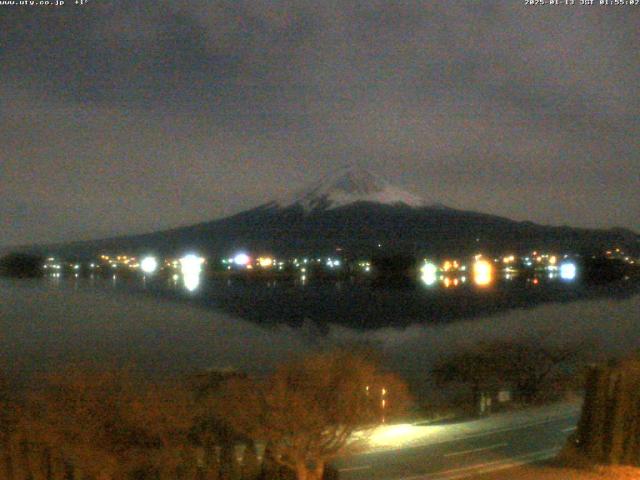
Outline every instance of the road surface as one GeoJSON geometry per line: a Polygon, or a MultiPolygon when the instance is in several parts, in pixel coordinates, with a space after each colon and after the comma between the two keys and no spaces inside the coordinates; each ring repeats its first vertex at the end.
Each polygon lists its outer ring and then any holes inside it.
{"type": "Polygon", "coordinates": [[[450,480],[473,477],[480,474],[507,469],[552,458],[557,453],[576,426],[581,405],[574,403],[567,403],[513,413],[497,415],[482,419],[458,423],[434,425],[407,424],[384,427],[375,432],[367,442],[366,452],[335,462],[340,472],[340,480],[450,480]]]}

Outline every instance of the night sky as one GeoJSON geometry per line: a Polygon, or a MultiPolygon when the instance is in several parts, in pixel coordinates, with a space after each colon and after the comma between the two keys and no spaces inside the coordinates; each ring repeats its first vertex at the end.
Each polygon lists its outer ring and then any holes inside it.
{"type": "Polygon", "coordinates": [[[524,6],[524,0],[499,2],[343,0],[91,1],[85,7],[0,7],[0,245],[82,239],[148,231],[208,220],[231,214],[287,194],[347,164],[357,163],[434,202],[543,223],[593,227],[621,226],[640,231],[640,6],[524,6]]]}

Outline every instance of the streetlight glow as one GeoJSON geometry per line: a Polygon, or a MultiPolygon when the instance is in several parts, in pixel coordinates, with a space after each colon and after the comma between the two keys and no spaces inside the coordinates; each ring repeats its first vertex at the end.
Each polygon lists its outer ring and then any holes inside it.
{"type": "Polygon", "coordinates": [[[577,268],[575,264],[571,262],[565,262],[560,265],[560,275],[561,279],[570,281],[575,279],[577,274],[577,268]]]}
{"type": "Polygon", "coordinates": [[[481,286],[486,286],[492,283],[493,277],[493,267],[487,260],[479,259],[474,263],[473,269],[474,281],[476,285],[481,286]]]}
{"type": "Polygon", "coordinates": [[[143,272],[147,274],[152,274],[157,270],[158,266],[158,262],[156,258],[152,256],[148,256],[143,258],[140,263],[140,267],[143,272]]]}
{"type": "Polygon", "coordinates": [[[250,261],[250,257],[245,253],[239,253],[234,256],[233,261],[236,265],[241,266],[246,266],[250,261]]]}
{"type": "Polygon", "coordinates": [[[426,262],[420,269],[421,273],[421,279],[424,284],[428,286],[434,285],[437,281],[437,273],[438,269],[437,269],[436,265],[430,262],[426,262]]]}

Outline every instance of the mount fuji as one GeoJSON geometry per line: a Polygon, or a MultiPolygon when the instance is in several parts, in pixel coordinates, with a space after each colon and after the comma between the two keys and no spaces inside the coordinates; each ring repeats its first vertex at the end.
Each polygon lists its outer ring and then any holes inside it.
{"type": "Polygon", "coordinates": [[[420,197],[390,184],[387,180],[367,170],[357,167],[349,167],[341,170],[336,174],[331,175],[303,190],[295,193],[292,197],[286,198],[276,203],[282,207],[302,207],[305,212],[310,212],[316,210],[324,210],[337,208],[356,203],[369,203],[389,205],[401,205],[419,208],[427,206],[427,202],[420,197]]]}
{"type": "Polygon", "coordinates": [[[279,255],[321,254],[334,252],[338,248],[350,255],[373,255],[397,253],[411,254],[463,254],[481,251],[499,253],[509,251],[520,252],[535,249],[552,249],[562,251],[600,251],[615,245],[635,253],[640,251],[640,239],[636,233],[623,229],[600,230],[538,225],[530,222],[520,222],[493,215],[455,209],[430,201],[391,184],[385,179],[362,168],[350,166],[286,198],[280,198],[229,217],[179,228],[151,233],[91,241],[34,247],[30,249],[45,253],[79,257],[92,256],[100,252],[128,252],[135,253],[154,252],[172,255],[194,250],[210,255],[226,256],[242,248],[255,253],[273,253],[279,255]]]}

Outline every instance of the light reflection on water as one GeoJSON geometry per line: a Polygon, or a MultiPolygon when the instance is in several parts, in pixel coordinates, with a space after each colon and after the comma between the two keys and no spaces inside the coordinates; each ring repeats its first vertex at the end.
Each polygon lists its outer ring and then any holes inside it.
{"type": "Polygon", "coordinates": [[[230,314],[259,324],[300,326],[308,322],[316,323],[323,329],[331,323],[367,330],[385,327],[404,327],[415,324],[447,323],[507,312],[516,309],[529,309],[541,304],[556,302],[566,302],[617,295],[629,296],[640,290],[637,281],[616,282],[613,286],[588,286],[580,276],[572,281],[563,280],[556,272],[536,271],[496,271],[488,285],[476,285],[472,268],[437,275],[434,285],[427,285],[419,278],[396,284],[389,282],[378,283],[373,279],[310,276],[273,277],[211,274],[204,269],[184,273],[174,270],[144,277],[134,273],[118,274],[114,280],[96,277],[94,282],[71,278],[51,279],[62,285],[71,283],[94,289],[111,289],[154,296],[180,302],[189,302],[208,309],[225,311],[230,314]]]}
{"type": "MultiPolygon", "coordinates": [[[[395,314],[415,307],[420,311],[437,302],[439,295],[422,288],[407,291],[362,289],[345,281],[339,290],[331,285],[292,285],[285,282],[261,286],[227,279],[202,281],[197,294],[186,297],[195,302],[216,295],[242,307],[238,315],[227,315],[215,309],[193,308],[184,302],[167,301],[167,296],[159,290],[159,283],[167,287],[166,279],[160,282],[148,281],[145,294],[131,294],[134,282],[141,286],[141,279],[119,279],[115,291],[110,291],[111,279],[96,278],[94,286],[85,279],[68,278],[39,282],[8,282],[0,279],[0,351],[7,365],[17,368],[43,368],[55,362],[83,360],[132,362],[161,374],[193,368],[234,366],[241,369],[254,370],[309,348],[335,343],[366,342],[380,346],[390,357],[391,366],[412,381],[420,382],[430,362],[464,342],[476,342],[498,337],[513,338],[525,336],[559,342],[585,339],[594,342],[596,350],[623,351],[634,346],[640,333],[638,288],[628,294],[582,298],[578,301],[542,303],[534,308],[509,308],[496,315],[490,310],[475,318],[448,323],[439,323],[414,317],[407,322],[399,321],[395,314]],[[287,317],[304,307],[305,301],[329,312],[324,330],[312,320],[292,328],[286,324],[287,317]],[[348,309],[352,303],[355,312],[370,303],[381,318],[367,317],[371,322],[370,328],[353,327],[343,322],[353,314],[348,309]],[[271,314],[282,321],[266,328],[257,321],[243,321],[236,316],[250,317],[248,310],[255,313],[258,320],[271,314]],[[398,310],[383,310],[398,305],[398,310]]],[[[441,298],[448,300],[444,309],[451,310],[455,304],[470,302],[460,289],[441,292],[441,298]]],[[[490,304],[493,295],[483,290],[481,301],[490,304]]],[[[184,288],[180,278],[172,290],[176,294],[184,288]]],[[[313,318],[313,312],[305,311],[301,314],[313,318]]],[[[543,285],[529,291],[544,291],[543,285]]]]}
{"type": "MultiPolygon", "coordinates": [[[[480,258],[469,268],[454,261],[451,266],[446,261],[443,268],[427,261],[416,271],[416,277],[396,277],[388,281],[371,275],[331,275],[309,272],[304,268],[296,274],[289,276],[276,276],[241,274],[213,274],[205,268],[205,258],[190,253],[175,262],[172,269],[152,272],[114,271],[108,275],[114,288],[119,287],[122,282],[129,287],[140,283],[145,290],[148,285],[153,289],[157,288],[160,280],[169,288],[186,292],[192,296],[204,288],[224,280],[228,288],[238,281],[252,282],[256,285],[261,284],[273,289],[279,283],[314,289],[318,284],[331,284],[335,290],[340,290],[343,284],[369,285],[374,284],[378,287],[394,286],[398,282],[421,287],[425,290],[451,292],[461,288],[467,291],[475,290],[494,290],[504,284],[524,283],[530,286],[561,284],[568,285],[581,283],[575,264],[566,262],[559,267],[547,268],[539,270],[518,270],[511,268],[498,269],[491,261],[480,258]]],[[[73,279],[84,282],[88,277],[92,282],[103,277],[98,273],[83,274],[74,273],[69,276],[55,272],[46,277],[57,281],[73,279]]]]}
{"type": "Polygon", "coordinates": [[[183,285],[185,289],[189,292],[193,292],[197,290],[201,283],[201,273],[188,273],[183,275],[183,285]]]}
{"type": "Polygon", "coordinates": [[[180,262],[183,284],[184,288],[189,292],[193,292],[197,290],[201,283],[202,269],[205,259],[194,254],[188,254],[181,258],[179,262],[180,262]]]}

